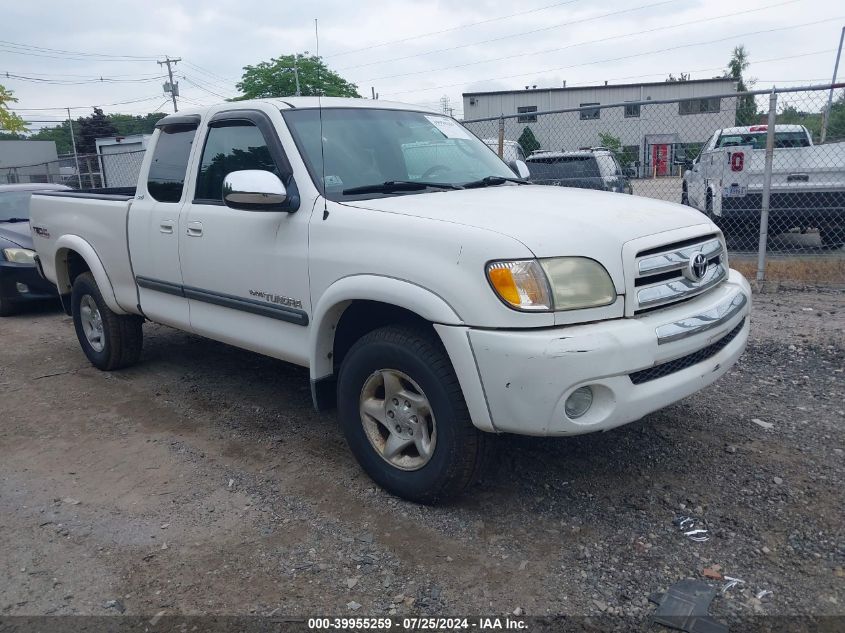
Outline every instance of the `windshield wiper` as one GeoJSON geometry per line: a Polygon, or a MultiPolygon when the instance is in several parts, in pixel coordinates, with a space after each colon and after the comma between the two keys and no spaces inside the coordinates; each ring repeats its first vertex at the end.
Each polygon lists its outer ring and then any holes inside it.
{"type": "Polygon", "coordinates": [[[528,181],[520,178],[497,176],[488,176],[475,181],[471,181],[463,184],[463,188],[476,188],[501,185],[507,182],[513,182],[519,184],[530,184],[528,181]]]}
{"type": "Polygon", "coordinates": [[[442,183],[419,181],[388,181],[378,184],[363,185],[342,190],[342,194],[348,195],[400,191],[416,191],[428,188],[448,189],[451,190],[464,188],[462,186],[446,183],[442,183]]]}
{"type": "Polygon", "coordinates": [[[11,217],[13,218],[4,219],[0,219],[0,222],[5,223],[29,222],[29,219],[27,218],[11,217]]]}

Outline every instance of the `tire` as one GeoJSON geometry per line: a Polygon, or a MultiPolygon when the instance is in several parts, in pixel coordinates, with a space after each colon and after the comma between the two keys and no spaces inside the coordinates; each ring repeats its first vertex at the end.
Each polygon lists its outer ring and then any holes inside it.
{"type": "Polygon", "coordinates": [[[387,326],[368,333],[355,343],[343,360],[338,379],[338,416],[349,447],[361,466],[374,481],[389,492],[413,502],[430,504],[456,497],[478,478],[487,463],[492,447],[492,438],[472,425],[459,383],[449,359],[435,333],[423,329],[405,326],[387,326]],[[385,398],[388,384],[387,376],[399,377],[402,390],[394,393],[411,394],[412,407],[416,405],[420,396],[429,406],[430,415],[425,414],[425,407],[411,410],[423,412],[412,426],[401,409],[405,396],[399,395],[399,408],[392,419],[387,418],[392,398],[385,398]],[[384,406],[383,420],[392,426],[397,422],[406,423],[404,441],[412,442],[395,457],[395,463],[388,460],[388,440],[394,436],[393,430],[387,432],[387,425],[364,413],[362,407],[367,403],[384,406]],[[426,433],[425,426],[433,447],[427,459],[408,437],[417,428],[417,439],[426,433]],[[385,450],[376,447],[383,441],[385,450]],[[384,383],[380,392],[378,386],[380,381],[384,383]]]}
{"type": "Polygon", "coordinates": [[[105,302],[91,273],[83,273],[76,278],[72,288],[71,301],[73,321],[78,339],[85,355],[94,366],[105,371],[109,371],[126,367],[137,362],[141,353],[143,337],[142,330],[142,317],[132,315],[119,315],[110,310],[105,302]],[[90,328],[92,322],[99,326],[92,334],[86,334],[86,328],[90,328]]]}

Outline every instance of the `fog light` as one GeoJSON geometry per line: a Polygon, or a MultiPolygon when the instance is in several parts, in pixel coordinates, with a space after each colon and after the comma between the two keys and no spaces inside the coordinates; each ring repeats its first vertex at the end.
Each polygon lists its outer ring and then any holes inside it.
{"type": "Polygon", "coordinates": [[[568,417],[572,419],[578,418],[582,416],[588,411],[592,404],[593,398],[593,392],[590,387],[585,386],[577,389],[568,397],[565,403],[565,412],[568,417]]]}
{"type": "Polygon", "coordinates": [[[16,284],[16,288],[19,293],[24,294],[29,292],[29,289],[27,285],[23,283],[17,282],[16,284]]]}

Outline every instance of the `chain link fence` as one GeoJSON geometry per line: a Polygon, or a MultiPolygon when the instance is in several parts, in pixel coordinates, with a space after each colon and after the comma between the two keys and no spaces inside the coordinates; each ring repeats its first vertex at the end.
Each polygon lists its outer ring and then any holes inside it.
{"type": "Polygon", "coordinates": [[[464,125],[507,159],[524,155],[533,182],[539,184],[604,190],[685,204],[710,217],[724,232],[733,264],[751,278],[845,283],[845,88],[845,84],[766,91],[755,91],[677,100],[648,100],[539,112],[527,107],[516,114],[463,121],[464,125]]]}
{"type": "Polygon", "coordinates": [[[0,167],[0,184],[41,183],[63,184],[76,189],[126,187],[136,186],[145,150],[96,154],[66,155],[54,161],[29,165],[6,167],[0,167]]]}

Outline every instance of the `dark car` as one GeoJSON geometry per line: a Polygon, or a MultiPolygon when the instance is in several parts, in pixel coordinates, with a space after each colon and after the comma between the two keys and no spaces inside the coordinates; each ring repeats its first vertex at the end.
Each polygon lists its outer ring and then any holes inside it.
{"type": "Polygon", "coordinates": [[[29,203],[32,192],[42,190],[66,190],[70,188],[62,185],[32,183],[26,184],[0,185],[0,316],[8,316],[15,313],[22,303],[33,301],[58,298],[57,289],[52,283],[43,279],[38,273],[34,258],[33,243],[30,232],[29,217],[29,203]]]}
{"type": "Polygon", "coordinates": [[[603,148],[563,152],[542,151],[534,153],[525,160],[530,172],[529,180],[531,183],[598,190],[632,194],[632,188],[628,179],[624,174],[617,160],[611,151],[603,148]]]}

